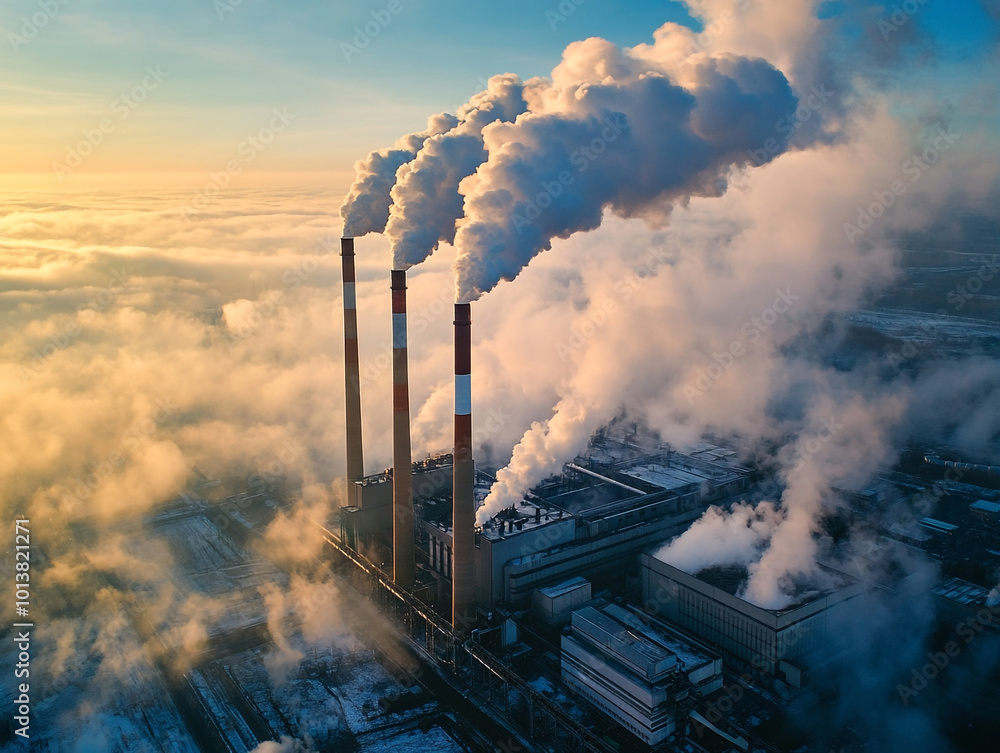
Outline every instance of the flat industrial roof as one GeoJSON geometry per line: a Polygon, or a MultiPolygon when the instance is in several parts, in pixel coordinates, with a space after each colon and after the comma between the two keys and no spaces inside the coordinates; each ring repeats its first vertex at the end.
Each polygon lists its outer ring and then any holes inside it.
{"type": "Polygon", "coordinates": [[[538,590],[546,596],[551,598],[555,598],[575,590],[589,584],[588,580],[580,575],[562,583],[540,589],[538,590]]]}
{"type": "Polygon", "coordinates": [[[650,463],[620,470],[622,474],[650,483],[667,490],[673,490],[694,484],[699,485],[709,479],[686,470],[657,463],[650,463]]]}
{"type": "Polygon", "coordinates": [[[1000,503],[987,501],[988,500],[978,500],[969,506],[971,509],[980,510],[996,514],[1000,512],[1000,503]]]}
{"type": "Polygon", "coordinates": [[[983,587],[956,577],[934,589],[933,593],[944,598],[966,606],[975,607],[986,605],[991,591],[983,587]]]}

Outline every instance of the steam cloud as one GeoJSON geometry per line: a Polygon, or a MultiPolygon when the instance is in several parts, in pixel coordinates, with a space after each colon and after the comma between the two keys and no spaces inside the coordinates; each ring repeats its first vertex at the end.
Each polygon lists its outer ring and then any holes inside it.
{"type": "Polygon", "coordinates": [[[713,506],[681,536],[656,553],[657,558],[687,572],[696,573],[707,567],[721,565],[735,565],[748,567],[759,559],[765,547],[782,521],[782,515],[772,503],[765,501],[756,506],[744,503],[739,503],[726,512],[717,507],[713,506]]]}
{"type": "Polygon", "coordinates": [[[483,127],[495,122],[510,122],[527,109],[521,79],[511,74],[491,77],[486,90],[474,96],[458,113],[458,124],[450,130],[426,140],[413,161],[402,166],[396,175],[396,183],[391,192],[392,203],[385,235],[390,239],[393,258],[393,269],[406,269],[425,260],[441,241],[453,243],[458,219],[463,216],[463,198],[459,191],[460,182],[473,173],[488,157],[484,142],[483,127]]]}
{"type": "MultiPolygon", "coordinates": [[[[665,221],[673,201],[685,202],[692,196],[717,196],[725,189],[729,169],[749,163],[748,151],[771,136],[774,123],[798,103],[785,77],[765,61],[729,56],[694,55],[679,71],[666,70],[656,62],[657,45],[643,58],[596,38],[570,45],[560,66],[555,69],[551,86],[536,85],[529,90],[533,109],[511,125],[493,124],[484,132],[490,159],[461,186],[465,196],[465,215],[456,237],[456,296],[461,301],[475,300],[504,280],[513,280],[537,253],[550,248],[552,240],[599,227],[606,209],[624,218],[643,217],[657,224],[665,221]]],[[[784,149],[785,137],[778,133],[776,152],[784,149]]],[[[669,44],[670,36],[660,38],[657,44],[669,44]]]]}
{"type": "Polygon", "coordinates": [[[389,216],[390,192],[395,183],[397,170],[403,165],[413,160],[425,142],[433,136],[453,129],[458,122],[454,115],[442,113],[429,118],[426,130],[406,135],[398,140],[392,148],[373,151],[366,159],[358,161],[355,166],[356,178],[340,209],[345,236],[362,236],[372,232],[383,232],[389,216]]]}
{"type": "MultiPolygon", "coordinates": [[[[989,193],[1000,175],[991,132],[959,127],[964,137],[855,244],[846,242],[843,227],[872,196],[905,175],[900,167],[925,144],[923,126],[970,109],[995,120],[995,106],[977,85],[977,70],[948,93],[922,88],[893,110],[864,88],[839,90],[794,131],[779,159],[747,172],[716,165],[729,190],[697,172],[690,202],[665,195],[634,215],[660,222],[674,200],[669,233],[610,215],[591,233],[551,237],[551,249],[520,271],[516,285],[500,285],[477,303],[473,378],[478,452],[515,450],[505,478],[510,495],[519,494],[584,449],[592,431],[624,410],[643,416],[667,440],[682,448],[708,429],[779,445],[785,495],[743,515],[756,530],[729,532],[775,585],[814,562],[815,512],[837,502],[829,487],[889,461],[892,432],[939,433],[997,445],[997,361],[961,361],[880,382],[872,376],[890,357],[841,373],[824,362],[832,315],[854,309],[895,277],[896,236],[932,232],[964,211],[997,218],[989,193]],[[751,323],[772,306],[778,286],[798,300],[764,330],[751,323]],[[704,374],[736,340],[745,354],[706,385],[704,374]],[[824,418],[842,427],[815,453],[824,418]],[[779,538],[795,506],[803,511],[779,538]],[[902,110],[919,113],[918,124],[899,115],[902,110]]],[[[241,479],[253,471],[302,489],[304,505],[273,523],[266,541],[282,563],[303,555],[302,533],[340,502],[332,491],[343,477],[343,406],[336,386],[344,374],[337,350],[316,345],[341,341],[336,317],[339,265],[329,252],[339,228],[328,210],[332,194],[272,190],[266,197],[232,188],[195,232],[162,207],[187,201],[187,195],[5,196],[0,390],[7,441],[0,452],[7,520],[31,516],[52,563],[38,565],[41,689],[61,680],[80,720],[65,723],[59,739],[73,745],[99,724],[133,661],[144,661],[140,641],[120,639],[122,591],[107,585],[112,575],[130,591],[143,589],[151,618],[175,625],[172,645],[195,649],[232,601],[184,590],[171,553],[154,548],[149,537],[122,543],[157,506],[206,478],[241,479]],[[101,685],[86,682],[88,655],[102,663],[101,685]]],[[[653,42],[620,54],[593,40],[572,49],[595,53],[567,59],[550,81],[523,82],[523,95],[532,115],[484,127],[483,145],[503,140],[496,161],[517,160],[522,146],[503,133],[550,135],[545,119],[569,122],[586,138],[604,108],[595,98],[677,88],[677,96],[698,98],[695,73],[743,56],[758,73],[770,60],[801,96],[837,73],[825,57],[837,19],[817,20],[813,2],[753,2],[722,22],[729,0],[691,2],[712,33],[695,34],[668,24],[653,42]],[[584,105],[544,100],[562,87],[583,93],[584,105]],[[631,66],[636,59],[659,74],[646,84],[631,66]]],[[[415,455],[450,447],[451,381],[441,372],[450,355],[451,248],[426,259],[410,290],[411,321],[424,346],[410,351],[415,455]]],[[[384,227],[399,166],[413,160],[429,137],[456,129],[459,119],[444,117],[400,147],[371,156],[346,208],[347,235],[384,227]]],[[[923,623],[900,618],[881,646],[913,638],[905,666],[884,668],[888,650],[851,662],[865,682],[844,683],[843,704],[856,711],[861,686],[876,730],[885,723],[884,697],[922,654],[923,623]]],[[[390,394],[391,379],[382,318],[360,318],[364,394],[390,394]]],[[[327,581],[307,568],[284,604],[314,610],[317,641],[338,612],[342,594],[316,588],[327,581]]],[[[391,414],[367,409],[364,429],[369,470],[390,463],[391,414]]],[[[385,261],[359,258],[358,306],[361,311],[388,311],[388,286],[377,282],[385,261]]],[[[625,142],[619,139],[574,179],[574,190],[625,142]]],[[[878,750],[913,750],[887,732],[878,750]]],[[[479,193],[475,172],[458,191],[466,199],[479,193]]],[[[542,188],[507,179],[533,201],[542,188]]],[[[852,644],[869,646],[866,624],[852,644]]],[[[547,214],[523,229],[550,227],[547,214]]],[[[717,510],[701,533],[726,516],[717,510]]]]}

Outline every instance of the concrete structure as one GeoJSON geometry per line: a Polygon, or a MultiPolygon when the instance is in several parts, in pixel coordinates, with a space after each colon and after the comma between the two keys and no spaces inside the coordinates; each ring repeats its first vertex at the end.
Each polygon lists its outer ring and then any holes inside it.
{"type": "Polygon", "coordinates": [[[650,746],[660,743],[675,732],[688,714],[681,703],[693,696],[706,695],[723,687],[722,657],[685,643],[679,636],[640,618],[637,614],[615,605],[599,607],[585,607],[572,613],[571,629],[563,634],[561,641],[561,675],[566,686],[650,746]]]}
{"type": "MultiPolygon", "coordinates": [[[[390,468],[380,473],[366,476],[352,484],[355,504],[341,508],[342,539],[355,550],[378,545],[387,547],[392,543],[393,529],[393,473],[390,468]]],[[[451,493],[453,466],[451,454],[446,454],[411,463],[413,497],[417,501],[451,493]]]]}
{"type": "Polygon", "coordinates": [[[409,589],[413,587],[415,575],[414,542],[413,481],[411,450],[407,356],[406,291],[406,273],[401,270],[391,270],[391,293],[393,352],[392,358],[393,372],[393,579],[399,588],[409,589]]]}
{"type": "Polygon", "coordinates": [[[1000,521],[1000,503],[983,500],[978,500],[970,505],[970,513],[984,521],[994,523],[1000,521]]]}
{"type": "Polygon", "coordinates": [[[576,577],[562,583],[545,588],[534,590],[532,594],[532,614],[543,623],[549,625],[559,625],[568,622],[572,611],[592,599],[592,591],[590,582],[581,577],[576,577]]]}
{"type": "Polygon", "coordinates": [[[959,578],[952,578],[933,590],[942,618],[953,624],[961,626],[959,634],[965,640],[969,640],[985,629],[995,635],[1000,633],[1000,587],[995,587],[991,590],[959,578]]]}
{"type": "Polygon", "coordinates": [[[473,463],[471,385],[471,308],[469,303],[455,303],[455,394],[452,532],[452,625],[457,634],[468,634],[475,622],[476,596],[474,549],[475,523],[475,469],[473,463]]]}
{"type": "Polygon", "coordinates": [[[354,239],[349,237],[341,238],[345,350],[346,434],[346,470],[348,483],[347,500],[348,506],[355,505],[356,501],[353,496],[355,491],[354,482],[360,481],[364,474],[363,454],[358,333],[356,303],[354,251],[354,239]]]}
{"type": "MultiPolygon", "coordinates": [[[[626,448],[606,439],[601,448],[601,463],[585,457],[567,465],[565,473],[537,487],[516,506],[501,511],[482,526],[475,539],[475,604],[488,611],[501,607],[513,610],[529,609],[533,591],[579,576],[593,580],[616,578],[636,561],[638,554],[685,530],[715,500],[725,497],[720,488],[738,493],[748,487],[749,470],[691,460],[678,452],[641,453],[641,466],[656,466],[646,479],[635,468],[634,458],[623,458],[626,448]]],[[[428,557],[432,568],[443,578],[452,570],[453,530],[448,520],[424,519],[423,532],[429,543],[428,557]]]]}
{"type": "Polygon", "coordinates": [[[701,579],[644,553],[642,557],[642,590],[644,602],[660,616],[673,622],[717,647],[735,661],[736,667],[777,677],[798,688],[804,683],[804,674],[833,657],[830,638],[837,619],[848,619],[851,607],[859,606],[855,599],[865,592],[865,586],[848,575],[823,567],[829,588],[805,592],[799,600],[783,609],[763,609],[701,579]]]}

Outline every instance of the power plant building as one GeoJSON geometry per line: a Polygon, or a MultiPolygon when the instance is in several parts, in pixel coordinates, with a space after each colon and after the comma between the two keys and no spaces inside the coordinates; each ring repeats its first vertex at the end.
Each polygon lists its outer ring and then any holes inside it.
{"type": "MultiPolygon", "coordinates": [[[[703,460],[665,449],[639,453],[619,442],[603,439],[599,458],[580,458],[566,466],[563,474],[537,487],[515,507],[506,508],[485,522],[478,532],[474,551],[477,606],[488,611],[501,607],[512,610],[529,609],[534,591],[580,576],[599,581],[606,576],[616,577],[642,552],[683,531],[706,510],[709,504],[746,491],[749,485],[749,471],[726,463],[703,460]]],[[[453,566],[450,521],[424,520],[423,529],[428,541],[430,566],[440,575],[447,578],[453,566]]]]}
{"type": "MultiPolygon", "coordinates": [[[[389,546],[392,540],[394,488],[392,468],[349,483],[355,504],[340,509],[342,539],[355,549],[377,545],[389,546]]],[[[451,493],[452,475],[452,457],[450,453],[436,456],[412,463],[413,497],[418,501],[451,493]]]]}
{"type": "Polygon", "coordinates": [[[863,583],[831,568],[823,568],[828,588],[804,591],[799,599],[783,609],[764,609],[735,596],[735,583],[715,584],[670,565],[648,554],[642,555],[642,591],[644,603],[659,615],[719,648],[736,667],[745,667],[755,674],[763,673],[782,680],[794,687],[801,687],[808,673],[832,657],[831,636],[839,619],[848,619],[852,609],[857,608],[866,589],[863,583]]]}
{"type": "Polygon", "coordinates": [[[585,607],[572,613],[571,627],[561,637],[561,674],[565,685],[649,745],[658,744],[674,733],[688,715],[684,704],[689,698],[707,695],[721,688],[723,683],[721,656],[705,649],[695,648],[664,626],[654,626],[630,611],[613,604],[600,607],[585,607]]]}

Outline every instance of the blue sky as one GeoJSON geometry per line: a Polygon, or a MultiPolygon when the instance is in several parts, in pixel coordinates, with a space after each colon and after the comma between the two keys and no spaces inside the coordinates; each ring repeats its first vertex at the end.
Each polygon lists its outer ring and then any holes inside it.
{"type": "MultiPolygon", "coordinates": [[[[552,1],[516,0],[502,4],[433,0],[280,3],[275,0],[183,0],[148,2],[107,0],[11,0],[0,11],[0,26],[6,39],[0,52],[0,104],[6,115],[3,172],[47,173],[88,130],[108,116],[112,100],[142,83],[147,66],[158,66],[170,75],[126,120],[115,124],[114,138],[95,152],[72,178],[103,171],[210,171],[231,158],[240,141],[267,124],[273,108],[286,108],[297,117],[257,164],[264,170],[346,172],[355,158],[423,125],[428,114],[457,106],[481,88],[484,78],[508,70],[525,77],[548,74],[569,42],[597,35],[625,46],[647,41],[656,27],[669,20],[698,27],[678,2],[552,1]],[[365,48],[346,59],[342,45],[355,43],[356,30],[373,21],[373,14],[391,18],[365,48]],[[32,38],[33,18],[46,20],[32,38]]],[[[935,30],[939,57],[979,57],[994,40],[995,29],[978,0],[945,3],[929,0],[917,10],[920,22],[935,30]]]]}

